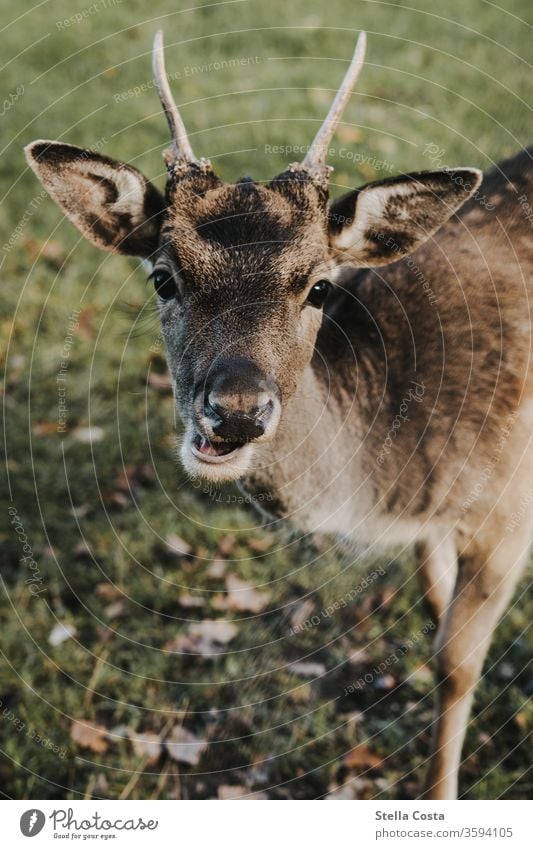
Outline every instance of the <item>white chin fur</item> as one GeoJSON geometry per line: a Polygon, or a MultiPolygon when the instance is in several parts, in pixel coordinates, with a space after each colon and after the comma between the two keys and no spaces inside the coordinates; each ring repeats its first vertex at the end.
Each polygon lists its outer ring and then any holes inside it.
{"type": "Polygon", "coordinates": [[[192,450],[192,433],[188,430],[183,439],[180,451],[181,461],[186,471],[193,477],[199,477],[212,481],[232,481],[237,480],[243,476],[249,468],[254,450],[253,445],[247,444],[228,455],[227,460],[215,462],[200,459],[192,450]]]}

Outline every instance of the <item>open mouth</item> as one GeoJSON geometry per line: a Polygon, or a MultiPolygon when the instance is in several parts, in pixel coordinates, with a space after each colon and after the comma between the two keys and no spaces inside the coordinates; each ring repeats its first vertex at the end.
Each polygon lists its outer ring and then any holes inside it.
{"type": "Polygon", "coordinates": [[[213,443],[199,433],[196,433],[193,439],[191,449],[193,454],[198,458],[206,462],[213,463],[220,463],[225,462],[232,458],[246,443],[244,442],[230,442],[228,441],[213,443]]]}

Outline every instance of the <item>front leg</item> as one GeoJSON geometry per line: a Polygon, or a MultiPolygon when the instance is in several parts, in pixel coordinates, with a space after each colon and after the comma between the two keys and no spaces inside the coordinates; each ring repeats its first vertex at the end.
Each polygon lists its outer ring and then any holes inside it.
{"type": "Polygon", "coordinates": [[[436,639],[437,674],[439,679],[432,746],[424,794],[426,799],[453,799],[457,797],[459,768],[462,748],[474,693],[490,643],[493,632],[509,601],[527,556],[529,545],[529,529],[517,529],[513,535],[505,536],[502,521],[500,538],[472,538],[459,554],[459,570],[453,596],[436,639]]]}

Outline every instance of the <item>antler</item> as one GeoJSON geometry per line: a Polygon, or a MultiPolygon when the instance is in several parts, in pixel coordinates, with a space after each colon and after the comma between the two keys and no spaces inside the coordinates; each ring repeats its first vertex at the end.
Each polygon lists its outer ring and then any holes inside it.
{"type": "Polygon", "coordinates": [[[332,138],[338,125],[351,93],[356,83],[363,65],[366,49],[366,34],[363,30],[358,38],[353,57],[347,72],[331,106],[327,116],[316,136],[301,165],[319,179],[327,178],[329,172],[326,163],[327,152],[332,138]]]}
{"type": "Polygon", "coordinates": [[[170,128],[172,140],[172,148],[169,156],[164,154],[167,165],[188,165],[193,164],[200,165],[205,164],[207,160],[199,160],[195,157],[183,122],[170,90],[165,68],[163,38],[163,30],[158,30],[155,36],[153,48],[153,76],[164,111],[170,128]]]}

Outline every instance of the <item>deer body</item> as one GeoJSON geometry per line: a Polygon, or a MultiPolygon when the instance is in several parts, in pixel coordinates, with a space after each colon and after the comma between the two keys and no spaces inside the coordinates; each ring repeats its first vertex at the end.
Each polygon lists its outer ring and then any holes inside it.
{"type": "Polygon", "coordinates": [[[185,428],[180,455],[187,470],[210,481],[237,480],[252,494],[270,492],[269,507],[304,530],[341,534],[368,545],[415,544],[417,572],[439,628],[435,648],[438,685],[433,744],[424,792],[428,798],[453,798],[472,697],[494,629],[509,600],[528,553],[533,524],[532,453],[533,402],[530,306],[533,252],[529,202],[533,186],[532,156],[526,151],[488,174],[479,196],[481,174],[474,169],[422,172],[368,185],[328,204],[327,146],[362,65],[365,41],[362,34],[343,84],[306,157],[264,186],[248,178],[223,185],[207,160],[195,158],[165,76],[161,34],[156,35],[153,72],[174,141],[164,155],[169,174],[164,198],[134,167],[58,142],[36,141],[26,148],[29,164],[74,224],[100,248],[140,256],[151,263],[168,364],[174,381],[176,404],[185,428]]]}
{"type": "Polygon", "coordinates": [[[360,541],[401,543],[422,536],[433,526],[472,529],[501,499],[501,484],[523,469],[533,418],[529,301],[533,284],[533,233],[516,200],[516,192],[527,193],[533,186],[533,162],[526,152],[488,174],[482,187],[493,210],[485,212],[474,199],[413,256],[375,271],[350,269],[342,281],[343,292],[325,312],[314,355],[297,392],[287,404],[274,441],[257,449],[257,470],[244,480],[245,488],[270,490],[278,513],[307,529],[351,534],[360,541]]]}

